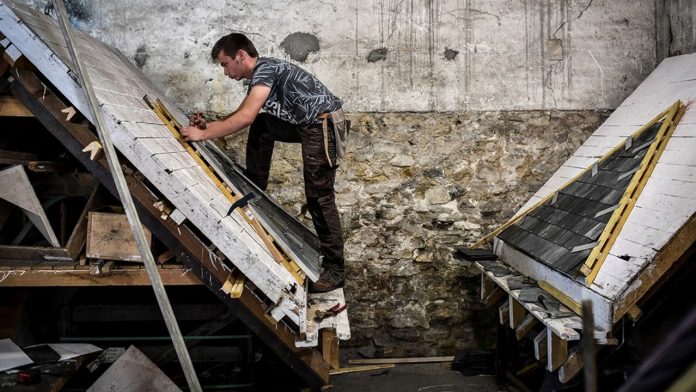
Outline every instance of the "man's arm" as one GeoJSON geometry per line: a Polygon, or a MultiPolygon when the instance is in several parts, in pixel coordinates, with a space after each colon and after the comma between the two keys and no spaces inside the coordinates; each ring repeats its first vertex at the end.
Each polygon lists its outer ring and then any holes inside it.
{"type": "Polygon", "coordinates": [[[214,121],[206,124],[206,129],[202,130],[196,127],[190,126],[181,128],[181,134],[186,141],[201,141],[221,137],[238,132],[251,124],[265,103],[270,93],[270,87],[263,85],[257,85],[252,88],[250,92],[241,103],[238,109],[234,111],[231,115],[218,121],[214,121]]]}

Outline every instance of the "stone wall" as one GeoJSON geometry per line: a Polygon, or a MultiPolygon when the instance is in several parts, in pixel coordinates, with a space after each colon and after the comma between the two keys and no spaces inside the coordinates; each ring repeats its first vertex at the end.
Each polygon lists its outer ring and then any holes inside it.
{"type": "MultiPolygon", "coordinates": [[[[454,259],[451,253],[455,245],[470,243],[506,221],[548,178],[597,127],[607,116],[608,112],[586,111],[506,111],[427,114],[409,113],[357,113],[350,116],[354,124],[350,141],[350,154],[339,169],[336,188],[346,242],[347,276],[346,290],[353,336],[348,345],[367,355],[445,355],[470,346],[490,346],[492,337],[494,311],[484,311],[478,301],[479,277],[470,263],[454,259]]],[[[292,213],[299,213],[304,198],[299,145],[277,143],[268,191],[292,213]]],[[[232,156],[243,162],[246,136],[245,132],[226,138],[232,156]]]]}

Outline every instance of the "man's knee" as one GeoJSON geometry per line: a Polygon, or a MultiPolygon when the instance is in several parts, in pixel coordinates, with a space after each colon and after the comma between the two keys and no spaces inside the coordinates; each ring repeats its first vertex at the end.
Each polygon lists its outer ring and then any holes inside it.
{"type": "Polygon", "coordinates": [[[311,197],[320,198],[334,195],[335,169],[324,165],[320,165],[316,166],[312,165],[313,166],[305,167],[304,173],[305,183],[305,192],[307,197],[311,197]]]}

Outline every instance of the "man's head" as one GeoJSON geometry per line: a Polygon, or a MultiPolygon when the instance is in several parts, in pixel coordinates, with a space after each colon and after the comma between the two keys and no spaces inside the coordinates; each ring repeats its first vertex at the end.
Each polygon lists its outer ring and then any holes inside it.
{"type": "Polygon", "coordinates": [[[245,35],[238,33],[231,33],[219,39],[215,44],[211,52],[211,57],[213,61],[217,61],[223,68],[226,76],[239,81],[243,78],[250,78],[255,64],[258,57],[258,52],[251,41],[245,35]]]}

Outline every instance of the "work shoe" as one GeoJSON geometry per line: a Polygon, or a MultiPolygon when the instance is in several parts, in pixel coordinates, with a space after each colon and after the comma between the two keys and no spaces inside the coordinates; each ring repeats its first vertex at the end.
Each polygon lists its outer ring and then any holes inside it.
{"type": "Polygon", "coordinates": [[[324,268],[317,282],[310,282],[309,287],[309,293],[324,293],[329,292],[344,286],[345,279],[344,276],[344,269],[341,267],[329,265],[324,268]]]}

